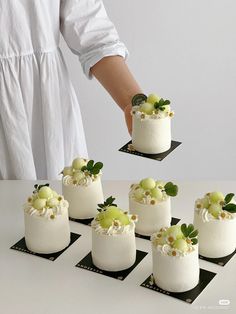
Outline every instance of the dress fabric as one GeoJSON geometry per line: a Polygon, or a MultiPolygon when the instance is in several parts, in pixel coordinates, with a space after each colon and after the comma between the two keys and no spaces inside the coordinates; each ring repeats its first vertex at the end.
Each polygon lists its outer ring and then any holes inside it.
{"type": "Polygon", "coordinates": [[[27,179],[31,180],[40,179],[59,179],[59,173],[65,165],[69,165],[76,156],[87,157],[87,149],[79,105],[61,52],[59,48],[60,34],[62,34],[72,52],[78,55],[85,75],[91,79],[90,68],[105,56],[118,55],[126,58],[128,54],[126,47],[120,40],[113,23],[108,19],[102,0],[0,0],[0,151],[0,179],[27,179]]]}

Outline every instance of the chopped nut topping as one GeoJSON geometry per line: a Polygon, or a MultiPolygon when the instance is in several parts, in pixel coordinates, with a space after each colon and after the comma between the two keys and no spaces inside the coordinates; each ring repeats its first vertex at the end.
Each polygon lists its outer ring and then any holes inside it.
{"type": "Polygon", "coordinates": [[[177,255],[176,251],[172,251],[172,256],[176,256],[177,255]]]}

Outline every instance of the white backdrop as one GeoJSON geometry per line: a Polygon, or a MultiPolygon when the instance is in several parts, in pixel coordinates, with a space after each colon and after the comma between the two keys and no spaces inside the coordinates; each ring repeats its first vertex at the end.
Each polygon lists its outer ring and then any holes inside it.
{"type": "Polygon", "coordinates": [[[104,0],[109,16],[115,24],[122,40],[128,47],[130,54],[128,63],[137,80],[145,93],[155,92],[172,101],[172,107],[176,114],[173,120],[173,139],[179,140],[184,143],[162,162],[154,161],[119,152],[117,150],[129,140],[122,113],[106,92],[95,79],[90,82],[83,74],[77,57],[70,52],[63,41],[61,45],[80,103],[90,158],[104,162],[104,179],[138,179],[142,177],[151,176],[167,179],[223,179],[228,180],[236,178],[236,105],[235,97],[236,83],[236,0],[134,0],[118,1],[104,0]]]}

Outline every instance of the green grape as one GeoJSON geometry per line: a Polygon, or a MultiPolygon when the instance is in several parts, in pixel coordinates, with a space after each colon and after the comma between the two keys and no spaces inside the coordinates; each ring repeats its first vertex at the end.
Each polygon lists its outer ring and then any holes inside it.
{"type": "Polygon", "coordinates": [[[68,175],[72,176],[73,174],[73,168],[71,167],[65,167],[63,170],[63,174],[64,176],[68,175]]]}
{"type": "Polygon", "coordinates": [[[162,191],[158,188],[155,188],[151,190],[151,196],[156,199],[156,200],[161,201],[163,197],[163,195],[162,191]]]}
{"type": "Polygon", "coordinates": [[[77,158],[73,160],[72,167],[76,170],[80,170],[82,167],[87,165],[87,163],[84,159],[80,158],[77,158]]]}
{"type": "Polygon", "coordinates": [[[157,96],[159,95],[154,94],[150,94],[147,99],[147,103],[153,104],[154,106],[155,103],[160,101],[161,97],[157,96]]]}
{"type": "Polygon", "coordinates": [[[221,201],[224,201],[224,195],[220,192],[212,192],[209,197],[211,202],[213,203],[217,203],[221,201]]]}
{"type": "Polygon", "coordinates": [[[43,209],[46,205],[46,201],[48,200],[44,199],[40,198],[42,199],[36,199],[33,203],[33,207],[38,210],[39,210],[43,209]]]}
{"type": "Polygon", "coordinates": [[[134,196],[136,200],[141,201],[143,197],[144,190],[141,188],[138,189],[134,191],[134,196]]]}
{"type": "Polygon", "coordinates": [[[129,217],[125,214],[121,214],[118,218],[117,220],[119,220],[121,224],[122,225],[126,225],[130,224],[130,221],[129,217]]]}
{"type": "Polygon", "coordinates": [[[39,198],[46,199],[52,198],[53,195],[52,190],[51,188],[47,186],[42,186],[44,187],[41,187],[38,193],[39,198]]]}
{"type": "Polygon", "coordinates": [[[209,199],[206,195],[201,201],[203,208],[204,208],[208,209],[210,204],[209,199]]]}
{"type": "Polygon", "coordinates": [[[56,198],[52,198],[46,201],[48,202],[46,203],[48,207],[54,207],[58,205],[59,204],[59,200],[56,198]]]}
{"type": "Polygon", "coordinates": [[[172,226],[167,229],[167,234],[170,235],[170,234],[173,235],[175,239],[179,239],[183,238],[184,235],[183,234],[181,230],[181,226],[178,225],[174,225],[172,226]]]}
{"type": "Polygon", "coordinates": [[[105,217],[105,211],[100,212],[97,216],[98,221],[99,220],[103,220],[105,217]]]}
{"type": "Polygon", "coordinates": [[[222,209],[221,205],[216,203],[214,203],[210,205],[208,209],[209,212],[216,218],[218,217],[220,212],[222,209]]]}
{"type": "Polygon", "coordinates": [[[188,244],[187,244],[186,240],[182,239],[178,239],[176,240],[175,240],[173,244],[173,248],[175,248],[182,251],[183,252],[187,252],[188,248],[188,244]]]}
{"type": "Polygon", "coordinates": [[[123,214],[123,213],[118,207],[114,206],[109,206],[107,210],[105,212],[105,217],[115,219],[119,217],[119,216],[123,214]]]}
{"type": "Polygon", "coordinates": [[[80,172],[75,172],[73,176],[73,179],[79,182],[80,180],[84,179],[85,176],[83,172],[79,171],[80,172]]]}
{"type": "Polygon", "coordinates": [[[104,218],[100,220],[100,223],[101,227],[106,229],[110,227],[111,225],[112,227],[113,219],[108,217],[104,217],[104,218]]]}
{"type": "Polygon", "coordinates": [[[154,105],[151,104],[146,102],[146,103],[141,104],[140,107],[140,111],[145,113],[149,115],[152,114],[153,110],[154,112],[154,105]]]}
{"type": "Polygon", "coordinates": [[[57,198],[58,197],[58,193],[56,191],[52,190],[52,194],[53,198],[57,198]]]}
{"type": "Polygon", "coordinates": [[[140,186],[145,190],[149,190],[150,188],[150,190],[155,188],[156,184],[155,180],[151,178],[146,178],[142,180],[141,179],[140,186]]]}

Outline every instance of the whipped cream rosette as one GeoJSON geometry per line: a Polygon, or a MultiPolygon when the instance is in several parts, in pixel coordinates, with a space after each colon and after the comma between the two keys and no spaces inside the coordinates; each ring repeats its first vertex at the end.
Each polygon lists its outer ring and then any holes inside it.
{"type": "Polygon", "coordinates": [[[69,203],[69,217],[77,219],[84,219],[93,218],[97,213],[97,204],[104,201],[101,180],[102,171],[101,170],[104,165],[100,162],[94,163],[94,161],[81,158],[77,158],[73,160],[71,167],[65,167],[62,172],[63,175],[62,180],[62,188],[63,194],[69,203]]]}
{"type": "Polygon", "coordinates": [[[199,229],[199,251],[202,256],[213,258],[219,258],[228,255],[235,251],[236,241],[236,204],[234,196],[234,193],[230,193],[225,196],[220,192],[212,192],[204,195],[204,197],[196,200],[194,214],[194,225],[199,229]]]}
{"type": "Polygon", "coordinates": [[[193,288],[198,284],[199,280],[198,244],[198,231],[193,229],[195,228],[191,223],[188,227],[185,223],[181,225],[176,225],[169,227],[162,228],[151,236],[153,265],[153,275],[155,283],[162,289],[172,292],[182,292],[187,291],[193,288]]]}
{"type": "Polygon", "coordinates": [[[155,94],[151,94],[147,97],[146,95],[142,94],[138,94],[133,97],[132,102],[132,112],[131,110],[133,124],[132,133],[132,144],[135,150],[143,153],[152,154],[156,154],[164,152],[170,149],[171,145],[171,119],[174,115],[174,112],[171,111],[170,105],[170,101],[162,98],[155,94]]]}
{"type": "Polygon", "coordinates": [[[147,236],[149,236],[162,227],[166,226],[170,226],[171,220],[171,202],[170,198],[176,196],[178,192],[178,186],[170,182],[156,181],[152,178],[145,178],[137,184],[132,184],[130,189],[129,196],[129,210],[131,214],[138,215],[139,219],[136,225],[136,233],[147,236]]]}
{"type": "Polygon", "coordinates": [[[100,269],[108,271],[120,271],[129,268],[135,263],[136,257],[135,228],[135,223],[137,220],[137,215],[130,215],[126,212],[122,211],[114,202],[114,197],[109,197],[103,204],[99,204],[98,210],[100,213],[96,216],[92,222],[92,257],[94,265],[100,269]]]}
{"type": "Polygon", "coordinates": [[[29,250],[34,252],[47,254],[57,252],[68,246],[70,242],[70,230],[68,216],[68,203],[62,195],[57,194],[57,192],[51,189],[48,184],[44,185],[36,185],[32,195],[28,199],[26,204],[24,204],[25,236],[26,245],[29,250]]]}

